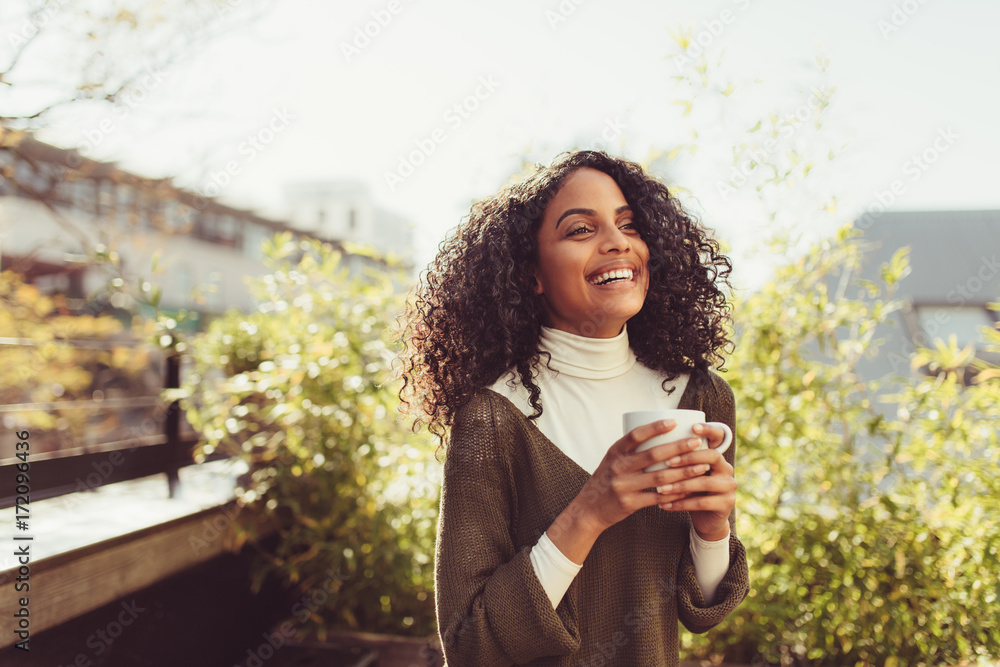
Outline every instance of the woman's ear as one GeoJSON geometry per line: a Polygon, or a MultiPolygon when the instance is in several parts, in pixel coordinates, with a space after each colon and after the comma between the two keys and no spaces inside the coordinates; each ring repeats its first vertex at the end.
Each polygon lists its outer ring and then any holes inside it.
{"type": "Polygon", "coordinates": [[[544,292],[543,287],[537,275],[537,271],[533,274],[534,286],[534,293],[539,295],[544,292]]]}

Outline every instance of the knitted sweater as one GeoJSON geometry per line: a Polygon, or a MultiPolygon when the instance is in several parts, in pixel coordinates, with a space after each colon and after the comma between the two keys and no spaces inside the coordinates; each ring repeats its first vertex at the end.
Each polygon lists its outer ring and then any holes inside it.
{"type": "MultiPolygon", "coordinates": [[[[690,516],[683,512],[666,512],[655,506],[641,509],[603,532],[555,610],[532,567],[528,552],[591,476],[553,444],[508,399],[487,388],[476,393],[456,415],[445,462],[436,556],[436,601],[439,630],[446,659],[452,667],[523,664],[542,665],[616,665],[663,666],[679,664],[678,619],[692,632],[705,632],[723,620],[747,595],[749,588],[745,550],[736,535],[731,517],[730,568],[717,590],[715,604],[705,606],[688,547],[690,516]]],[[[735,432],[733,395],[727,384],[715,373],[694,371],[682,396],[678,407],[705,411],[707,420],[727,423],[735,432]]],[[[732,464],[736,449],[735,442],[723,456],[732,464]]]]}

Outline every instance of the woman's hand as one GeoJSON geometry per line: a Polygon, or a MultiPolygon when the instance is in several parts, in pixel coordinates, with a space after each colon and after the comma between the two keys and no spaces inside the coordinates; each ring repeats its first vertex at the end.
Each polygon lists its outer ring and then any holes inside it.
{"type": "Polygon", "coordinates": [[[693,427],[694,433],[707,437],[709,448],[681,454],[669,460],[668,465],[675,467],[710,466],[710,474],[686,479],[658,488],[661,508],[670,511],[690,511],[692,522],[700,537],[708,542],[724,539],[729,532],[728,520],[735,506],[735,493],[737,486],[733,468],[715,448],[722,444],[725,434],[722,429],[699,423],[693,427]]]}
{"type": "MultiPolygon", "coordinates": [[[[690,455],[700,443],[697,438],[684,439],[656,446],[641,452],[635,451],[638,446],[651,438],[671,431],[677,424],[672,420],[662,420],[635,428],[612,445],[593,474],[576,497],[546,531],[550,539],[573,562],[582,563],[599,535],[605,530],[640,509],[662,503],[667,497],[649,489],[659,486],[680,484],[695,480],[709,470],[709,462],[664,469],[648,473],[643,470],[656,463],[690,455]]],[[[669,498],[682,497],[672,493],[669,498]]]]}

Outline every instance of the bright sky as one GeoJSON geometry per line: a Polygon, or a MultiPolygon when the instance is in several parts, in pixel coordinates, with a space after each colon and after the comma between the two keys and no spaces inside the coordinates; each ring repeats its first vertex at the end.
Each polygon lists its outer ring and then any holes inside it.
{"type": "MultiPolygon", "coordinates": [[[[368,183],[379,205],[409,217],[417,226],[416,261],[422,268],[446,234],[467,212],[471,201],[495,191],[526,160],[546,163],[560,151],[603,143],[603,148],[642,161],[697,139],[697,151],[654,162],[657,171],[680,192],[683,202],[733,247],[737,284],[752,285],[765,259],[750,252],[767,231],[779,227],[814,238],[857,216],[884,191],[893,210],[1000,208],[994,157],[1000,153],[1000,123],[996,123],[1000,53],[994,27],[1000,23],[1000,4],[986,0],[847,0],[833,4],[784,0],[716,0],[712,2],[575,0],[512,0],[490,6],[456,0],[370,0],[353,3],[282,0],[253,28],[229,35],[155,78],[144,99],[92,149],[85,137],[110,113],[105,109],[86,116],[66,114],[42,138],[151,176],[175,175],[177,183],[212,195],[212,176],[236,160],[239,172],[220,193],[226,202],[280,217],[285,181],[348,178],[368,183]],[[734,150],[757,120],[773,113],[786,122],[767,159],[779,159],[791,150],[818,163],[807,179],[788,189],[739,187],[734,169],[750,170],[747,156],[734,158],[734,150]],[[711,64],[721,60],[721,75],[711,70],[711,85],[737,85],[724,104],[698,102],[688,117],[673,99],[692,99],[692,90],[672,77],[694,72],[695,58],[682,64],[670,32],[691,25],[711,64]],[[810,88],[837,87],[819,132],[813,125],[820,115],[810,88]],[[817,54],[830,61],[824,74],[814,65],[817,54]],[[817,213],[835,196],[835,213],[817,213]],[[825,161],[831,148],[840,154],[831,164],[825,161]]],[[[231,0],[239,12],[253,0],[231,0]]]]}

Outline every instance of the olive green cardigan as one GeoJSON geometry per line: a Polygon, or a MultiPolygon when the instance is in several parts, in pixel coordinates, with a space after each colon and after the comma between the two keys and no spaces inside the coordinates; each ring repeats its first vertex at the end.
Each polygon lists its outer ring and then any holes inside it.
{"type": "MultiPolygon", "coordinates": [[[[724,620],[749,593],[747,558],[731,517],[730,568],[717,590],[715,604],[705,606],[688,547],[690,518],[687,512],[669,512],[654,506],[639,510],[602,533],[555,611],[528,559],[530,550],[591,476],[551,442],[507,398],[484,388],[457,412],[446,455],[436,551],[436,606],[440,638],[448,666],[455,667],[523,664],[540,665],[633,665],[647,667],[679,664],[678,619],[692,632],[703,633],[724,620]]],[[[723,421],[736,433],[734,397],[728,384],[713,372],[694,371],[678,407],[705,411],[707,421],[723,421]]],[[[736,442],[723,455],[733,464],[736,442]]]]}

